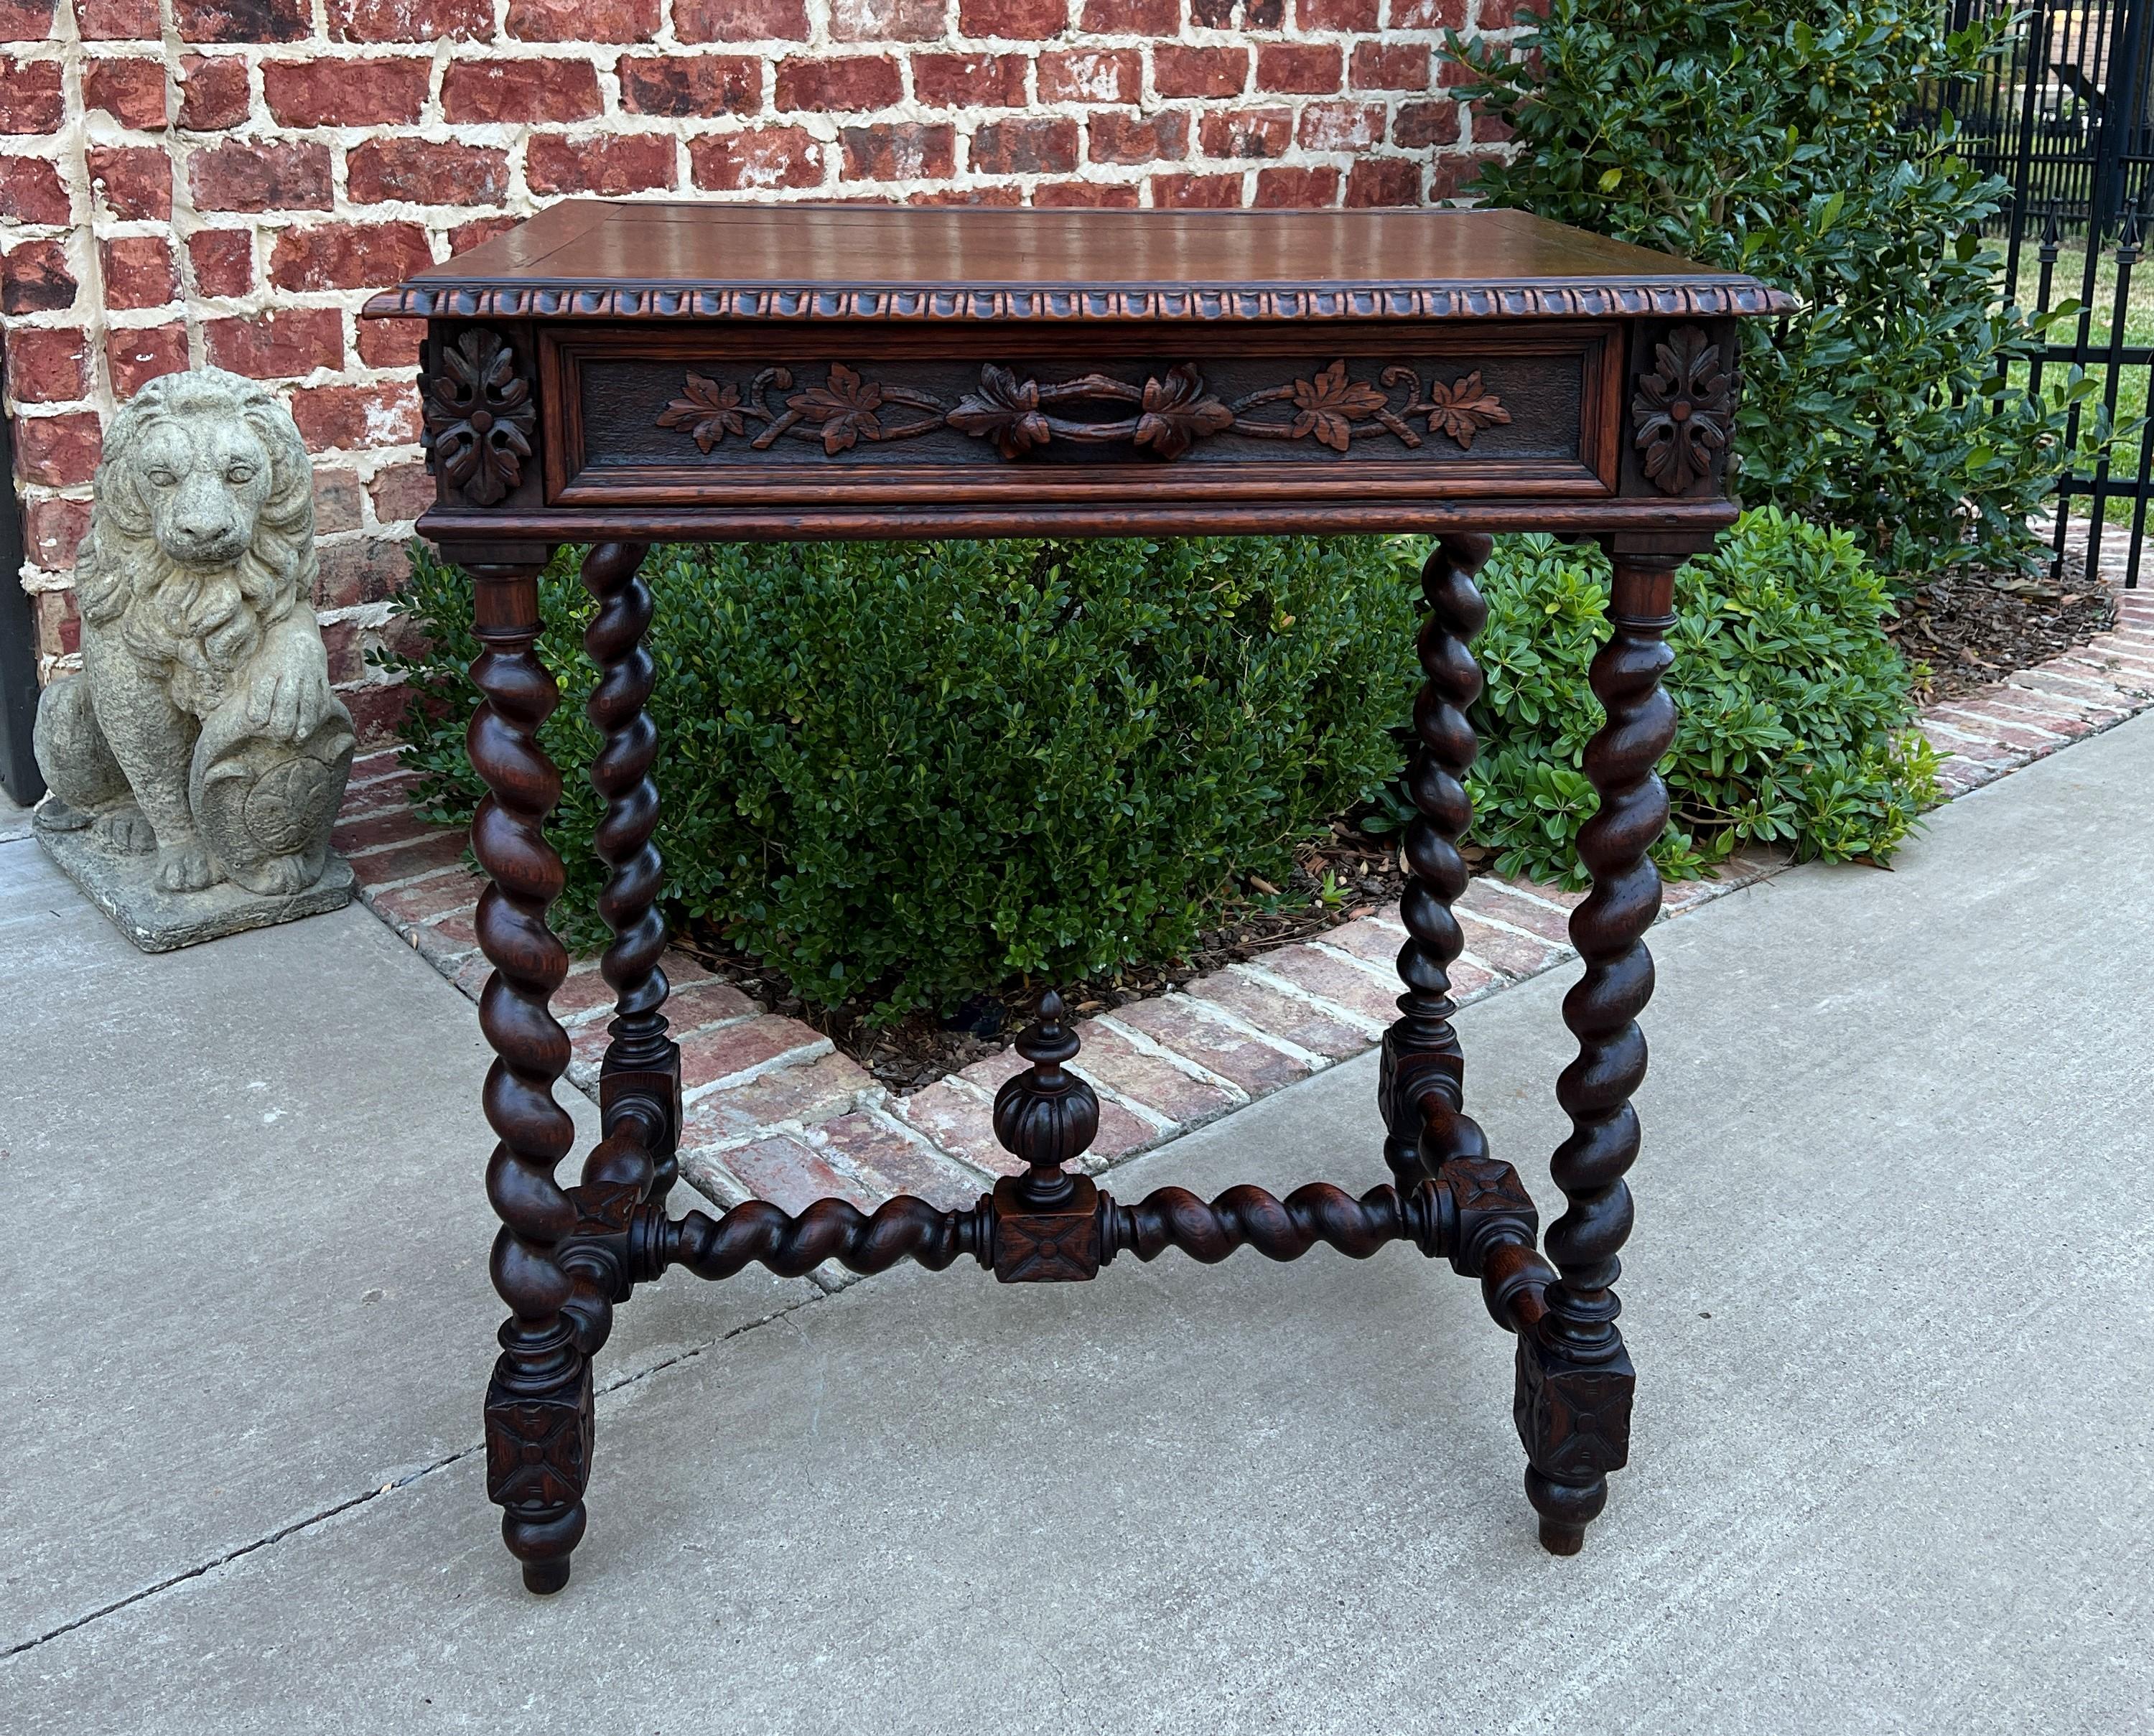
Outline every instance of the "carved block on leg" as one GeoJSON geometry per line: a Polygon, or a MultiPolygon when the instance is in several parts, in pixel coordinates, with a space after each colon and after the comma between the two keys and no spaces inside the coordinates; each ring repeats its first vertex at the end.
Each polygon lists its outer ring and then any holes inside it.
{"type": "Polygon", "coordinates": [[[1453,1157],[1442,1165],[1436,1179],[1451,1195],[1455,1223],[1450,1259],[1454,1269],[1463,1276],[1479,1277],[1490,1252],[1500,1243],[1522,1241],[1530,1248],[1538,1244],[1538,1212],[1513,1165],[1484,1156],[1453,1157]]]}
{"type": "Polygon", "coordinates": [[[1529,1462],[1525,1480],[1528,1496],[1539,1517],[1539,1539],[1550,1554],[1569,1555],[1580,1550],[1586,1526],[1605,1506],[1608,1473],[1621,1468],[1627,1459],[1635,1370],[1619,1342],[1612,1356],[1590,1363],[1577,1361],[1539,1331],[1519,1334],[1514,1421],[1529,1462]]]}
{"type": "Polygon", "coordinates": [[[993,1265],[998,1280],[1006,1283],[1086,1281],[1095,1276],[1100,1268],[1099,1197],[1095,1186],[1089,1178],[1071,1176],[1066,1199],[1051,1207],[1033,1206],[1025,1202],[1020,1177],[1005,1177],[998,1182],[991,1202],[993,1216],[993,1265]]]}
{"type": "MultiPolygon", "coordinates": [[[[1440,1099],[1449,1119],[1457,1117],[1463,1106],[1463,1056],[1455,1051],[1414,1046],[1415,1039],[1402,1019],[1386,1032],[1381,1048],[1377,1102],[1386,1126],[1387,1162],[1407,1187],[1436,1170],[1428,1167],[1424,1131],[1427,1119],[1425,1106],[1432,1093],[1440,1099]]],[[[1439,1161],[1449,1153],[1447,1146],[1438,1151],[1439,1161]]]]}
{"type": "Polygon", "coordinates": [[[567,1376],[548,1386],[529,1386],[511,1357],[500,1358],[486,1395],[485,1421],[488,1497],[503,1509],[503,1541],[521,1562],[526,1588],[542,1595],[559,1590],[569,1582],[571,1554],[583,1534],[586,1516],[582,1498],[588,1484],[594,1447],[593,1388],[589,1360],[574,1352],[567,1376]]]}

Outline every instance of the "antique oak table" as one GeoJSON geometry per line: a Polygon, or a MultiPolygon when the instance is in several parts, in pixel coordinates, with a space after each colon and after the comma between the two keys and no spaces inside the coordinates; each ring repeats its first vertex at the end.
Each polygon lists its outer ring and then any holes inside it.
{"type": "Polygon", "coordinates": [[[485,1404],[489,1492],[532,1590],[559,1590],[583,1529],[593,1443],[592,1365],[616,1307],[672,1265],[719,1279],[754,1261],[797,1275],[829,1259],[861,1272],[973,1258],[1007,1283],[1090,1279],[1119,1255],[1219,1260],[1242,1245],[1286,1261],[1323,1242],[1356,1259],[1402,1240],[1480,1282],[1489,1312],[1516,1340],[1516,1418],[1544,1545],[1574,1553],[1626,1458],[1634,1373],[1615,1320],[1646,1048],[1636,1021],[1653,987],[1643,936],[1660,906],[1649,851],[1667,811],[1656,768],[1676,719],[1661,691],[1675,569],[1735,516],[1726,487],[1739,319],[1792,306],[1760,283],[1504,212],[1049,212],[570,202],[370,301],[365,314],[427,320],[420,390],[437,499],[418,528],[474,576],[479,708],[468,750],[491,793],[472,823],[473,850],[491,879],[476,924],[493,972],[479,1016],[496,1059],[487,1080],[496,1287],[511,1310],[485,1404]],[[681,1111],[677,1049],[666,1034],[650,661],[641,643],[654,605],[637,567],[654,540],[1431,532],[1411,787],[1398,1019],[1384,1038],[1378,1097],[1391,1182],[1358,1196],[1314,1183],[1280,1199],[1243,1186],[1208,1203],[1172,1187],[1125,1206],[1069,1168],[1094,1137],[1098,1107],[1054,994],[1017,1045],[1029,1064],[996,1097],[996,1134],[1027,1168],[962,1210],[900,1196],[867,1216],[840,1200],[667,1216],[681,1111]],[[1473,582],[1498,529],[1594,535],[1613,555],[1612,633],[1590,672],[1607,718],[1585,758],[1601,805],[1578,846],[1594,884],[1570,925],[1585,968],[1563,1010],[1580,1051],[1555,1087],[1573,1126],[1550,1166],[1567,1206],[1543,1243],[1529,1196],[1466,1113],[1448,971],[1459,952],[1471,706],[1483,684],[1467,647],[1486,613],[1473,582]],[[555,1180],[574,1130],[552,1095],[570,1049],[547,1005],[568,964],[547,918],[563,870],[543,830],[560,780],[535,738],[558,694],[535,655],[541,565],[564,542],[586,544],[595,728],[613,1023],[601,1075],[602,1133],[572,1187],[555,1180]]]}

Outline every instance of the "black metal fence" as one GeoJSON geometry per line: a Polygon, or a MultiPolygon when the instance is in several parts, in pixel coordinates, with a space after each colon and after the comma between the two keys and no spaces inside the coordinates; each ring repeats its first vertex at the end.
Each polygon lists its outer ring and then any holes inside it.
{"type": "MultiPolygon", "coordinates": [[[[2121,562],[2127,587],[2138,583],[2154,467],[2154,424],[2146,421],[2154,372],[2154,278],[2141,268],[2154,222],[2154,0],[1951,0],[1955,28],[1983,18],[2019,17],[2010,53],[1982,82],[1942,93],[1960,125],[1962,155],[2009,182],[2012,195],[1992,227],[2003,248],[2008,291],[2031,314],[2077,304],[2029,370],[2034,390],[2056,368],[2083,368],[2093,379],[2106,424],[2129,435],[2060,483],[2054,545],[2060,573],[2069,553],[2080,552],[2090,574],[2100,571],[2105,554],[2121,562]]],[[[2074,413],[2075,440],[2087,411],[2074,413]]]]}
{"type": "MultiPolygon", "coordinates": [[[[45,788],[32,753],[32,737],[37,687],[34,629],[30,599],[18,583],[24,553],[13,470],[10,419],[0,414],[0,789],[20,806],[33,805],[42,796],[45,788]]],[[[4,380],[6,365],[4,345],[0,345],[0,382],[4,380]]]]}
{"type": "Polygon", "coordinates": [[[2054,210],[2066,227],[2111,235],[2154,181],[2154,130],[2149,115],[2150,6],[2138,0],[1952,0],[1952,19],[1956,28],[1978,19],[2024,14],[2008,59],[1980,84],[1952,91],[1949,100],[1961,126],[1963,154],[1983,171],[2003,176],[2014,188],[2014,207],[2006,216],[2015,243],[2023,240],[2032,214],[2054,210]]]}

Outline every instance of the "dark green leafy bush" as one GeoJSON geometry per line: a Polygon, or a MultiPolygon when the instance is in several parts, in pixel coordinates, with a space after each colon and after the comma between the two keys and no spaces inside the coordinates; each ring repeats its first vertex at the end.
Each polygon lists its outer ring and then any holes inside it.
{"type": "MultiPolygon", "coordinates": [[[[2039,329],[2001,300],[1998,254],[1978,233],[2006,191],[1956,156],[1954,125],[1917,118],[1941,88],[1977,74],[1997,51],[2010,21],[1998,14],[1953,33],[1940,0],[1538,0],[1516,44],[1452,44],[1476,81],[1461,92],[1516,132],[1516,156],[1484,167],[1472,191],[1482,199],[1758,276],[1804,299],[1809,311],[1789,322],[1744,321],[1744,396],[1737,438],[1743,497],[1851,529],[1892,580],[1911,584],[1957,565],[2031,569],[2041,556],[2026,524],[2067,462],[2066,417],[2091,391],[2080,370],[2052,370],[2038,403],[2010,376],[2039,340],[2039,329]]],[[[2102,434],[2098,406],[2085,424],[2090,444],[2102,434]]]]}
{"type": "MultiPolygon", "coordinates": [[[[658,834],[674,915],[710,919],[815,1002],[870,998],[886,1016],[1032,973],[1065,981],[1184,952],[1233,876],[1284,874],[1294,846],[1370,795],[1397,767],[1391,728],[1405,713],[1414,682],[1412,588],[1401,580],[1399,546],[1376,539],[1278,539],[669,548],[646,564],[660,602],[652,635],[664,805],[658,834]]],[[[462,671],[472,655],[469,580],[420,550],[400,608],[432,643],[429,652],[385,659],[418,689],[405,730],[425,806],[442,819],[466,820],[482,790],[463,764],[462,734],[477,697],[462,671]]],[[[580,710],[592,679],[579,641],[591,608],[566,556],[547,572],[542,657],[564,691],[543,742],[569,775],[554,838],[570,867],[564,915],[589,939],[600,873],[590,849],[600,806],[584,775],[597,743],[580,710]]]]}
{"type": "MultiPolygon", "coordinates": [[[[1881,628],[1892,607],[1885,586],[1847,532],[1825,529],[1765,508],[1749,511],[1710,555],[1692,559],[1678,573],[1673,668],[1667,684],[1682,717],[1662,772],[1671,790],[1672,822],[1655,854],[1665,873],[1687,878],[1748,841],[1791,850],[1799,860],[1886,860],[1936,796],[1933,752],[1912,728],[1912,672],[1881,628]]],[[[1476,840],[1498,852],[1499,869],[1580,886],[1575,838],[1598,804],[1582,770],[1585,745],[1605,715],[1586,685],[1591,656],[1607,636],[1608,564],[1600,549],[1533,536],[1502,539],[1480,580],[1491,614],[1475,649],[1488,683],[1473,718],[1485,745],[1473,780],[1476,840]]],[[[1404,816],[1395,789],[1383,805],[1392,824],[1404,816]]]]}

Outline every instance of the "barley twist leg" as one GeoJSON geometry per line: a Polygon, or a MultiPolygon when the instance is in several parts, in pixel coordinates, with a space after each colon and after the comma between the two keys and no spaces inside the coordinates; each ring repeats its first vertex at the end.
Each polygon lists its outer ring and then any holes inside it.
{"type": "Polygon", "coordinates": [[[1404,833],[1403,851],[1409,876],[1401,917],[1410,936],[1398,954],[1398,972],[1406,990],[1396,1002],[1401,1015],[1387,1031],[1383,1045],[1378,1095],[1387,1127],[1386,1158],[1404,1193],[1451,1157],[1485,1157],[1487,1145],[1478,1126],[1462,1114],[1463,1057],[1451,1020],[1457,1009],[1449,973],[1464,943],[1451,906],[1467,886],[1468,872],[1458,847],[1471,825],[1472,808],[1464,784],[1478,749],[1467,712],[1482,692],[1483,680],[1469,649],[1488,611],[1473,581],[1492,552],[1485,535],[1442,537],[1422,569],[1422,581],[1429,609],[1416,645],[1425,679],[1413,712],[1416,742],[1406,781],[1418,814],[1404,833]]]}
{"type": "Polygon", "coordinates": [[[661,859],[651,841],[659,813],[659,791],[650,774],[659,742],[646,707],[654,684],[654,665],[643,641],[654,611],[651,594],[638,572],[646,549],[641,544],[606,543],[593,547],[582,565],[582,581],[600,606],[585,632],[585,650],[600,672],[586,713],[604,739],[590,774],[606,806],[594,844],[610,871],[598,905],[615,937],[602,959],[602,973],[615,994],[615,1013],[600,1075],[606,1131],[614,1131],[632,1100],[639,1100],[663,1126],[647,1184],[647,1197],[662,1202],[677,1174],[673,1146],[679,1124],[679,1059],[662,1010],[670,988],[660,963],[668,936],[656,902],[664,881],[661,859]]]}
{"type": "Polygon", "coordinates": [[[592,1425],[590,1372],[564,1310],[573,1289],[554,1251],[575,1224],[575,1209],[554,1174],[573,1143],[573,1124],[552,1093],[569,1059],[569,1040],[547,1006],[567,973],[567,953],[546,920],[563,884],[562,865],[542,830],[559,795],[560,775],[537,743],[537,730],[559,702],[554,682],[536,657],[538,566],[474,565],[477,628],[483,646],[471,674],[483,698],[467,734],[471,762],[490,790],[472,820],[472,849],[490,879],[476,914],[479,943],[494,968],[480,999],[481,1027],[496,1056],[485,1085],[485,1112],[498,1138],[487,1171],[487,1193],[502,1223],[491,1259],[493,1284],[511,1310],[486,1402],[489,1497],[503,1508],[503,1534],[531,1590],[550,1593],[567,1583],[570,1555],[583,1533],[592,1425]]]}
{"type": "Polygon", "coordinates": [[[1660,682],[1673,656],[1666,643],[1677,557],[1617,554],[1610,617],[1614,634],[1594,659],[1590,682],[1607,716],[1586,750],[1585,773],[1600,796],[1599,811],[1582,829],[1577,846],[1594,888],[1571,916],[1570,934],[1585,968],[1564,1003],[1564,1020],[1579,1042],[1579,1055],[1560,1076],[1556,1092],[1573,1127],[1552,1158],[1551,1172],[1568,1208],[1546,1234],[1546,1252],[1558,1271],[1536,1330],[1519,1335],[1517,1422],[1530,1461],[1525,1479],[1544,1546],[1554,1554],[1575,1554],[1607,1498],[1606,1473],[1626,1463],[1634,1372],[1616,1325],[1619,1253],[1632,1225],[1632,1201],[1624,1177],[1639,1151],[1640,1127],[1631,1100],[1646,1075],[1647,1049],[1636,1020],[1651,996],[1654,967],[1642,937],[1658,914],[1661,886],[1650,854],[1667,819],[1667,794],[1655,768],[1673,738],[1677,712],[1660,682]]]}

